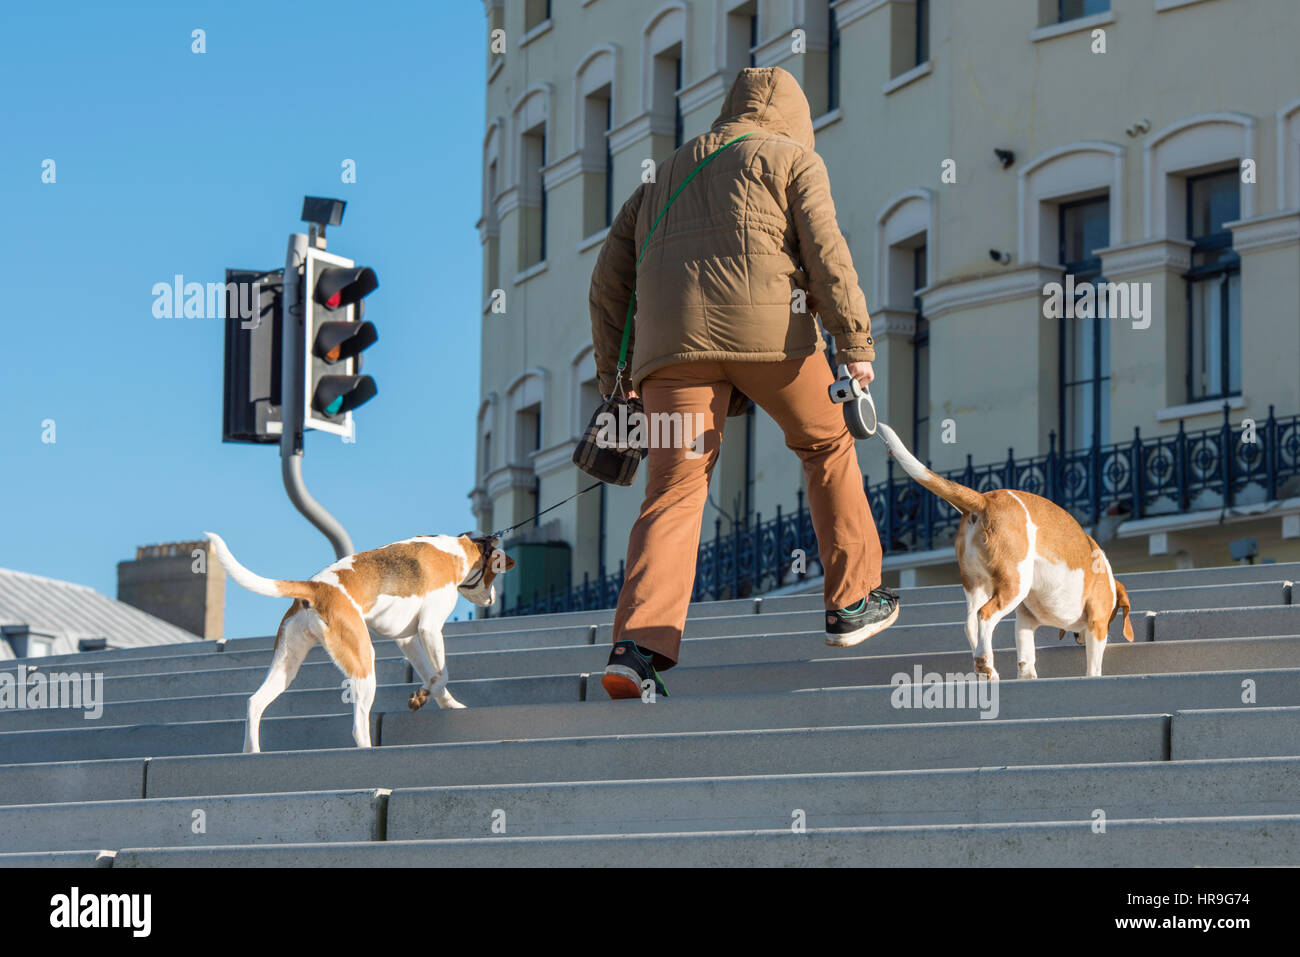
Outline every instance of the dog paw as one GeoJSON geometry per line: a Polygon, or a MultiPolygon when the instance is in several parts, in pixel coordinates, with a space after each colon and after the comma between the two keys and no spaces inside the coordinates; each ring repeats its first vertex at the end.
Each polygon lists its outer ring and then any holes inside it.
{"type": "Polygon", "coordinates": [[[464,709],[468,706],[466,706],[449,695],[445,700],[439,700],[440,707],[444,709],[464,709]]]}
{"type": "Polygon", "coordinates": [[[983,657],[975,657],[974,664],[977,675],[983,675],[991,681],[999,680],[999,676],[996,670],[990,663],[986,663],[987,659],[983,657]]]}
{"type": "Polygon", "coordinates": [[[1022,664],[1018,664],[1018,678],[1023,679],[1037,679],[1036,669],[1032,666],[1028,667],[1022,664]]]}
{"type": "Polygon", "coordinates": [[[422,688],[411,694],[408,704],[411,711],[417,711],[423,707],[427,702],[430,696],[428,690],[422,688]]]}

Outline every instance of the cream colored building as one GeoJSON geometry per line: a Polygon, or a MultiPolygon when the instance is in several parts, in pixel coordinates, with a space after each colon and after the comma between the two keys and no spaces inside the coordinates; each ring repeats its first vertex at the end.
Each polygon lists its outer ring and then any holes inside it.
{"type": "MultiPolygon", "coordinates": [[[[483,311],[477,483],[470,495],[481,529],[509,526],[590,483],[569,458],[596,400],[586,297],[589,276],[609,218],[654,163],[711,125],[733,76],[744,65],[779,65],[798,77],[814,110],[817,142],[874,322],[878,412],[941,471],[1043,456],[1053,447],[1071,452],[1167,437],[1160,448],[1141,454],[1146,492],[1175,460],[1179,422],[1188,434],[1223,426],[1226,401],[1234,430],[1250,419],[1268,438],[1272,477],[1244,483],[1226,509],[1199,439],[1189,442],[1187,492],[1151,497],[1141,515],[1115,515],[1096,530],[1118,568],[1226,563],[1231,540],[1254,536],[1262,558],[1300,559],[1300,434],[1300,88],[1294,45],[1300,35],[1300,3],[1290,0],[615,0],[485,0],[488,71],[483,161],[483,311]],[[1046,290],[1069,272],[1079,281],[1105,280],[1143,297],[1144,318],[1048,318],[1046,290]],[[1271,405],[1279,427],[1265,429],[1271,405]]],[[[703,533],[794,509],[802,473],[771,420],[761,415],[729,420],[703,533]]],[[[643,492],[644,468],[636,486],[592,492],[546,516],[544,537],[569,543],[571,581],[617,569],[643,492]]],[[[953,580],[952,552],[943,533],[889,553],[890,581],[953,580]]],[[[886,480],[886,456],[878,442],[859,442],[859,460],[871,486],[886,480]]],[[[1096,488],[1101,511],[1133,497],[1121,474],[1096,488]]],[[[1087,460],[1077,455],[1060,473],[1076,483],[1087,460]]],[[[1122,455],[1104,461],[1122,472],[1122,455]]]]}

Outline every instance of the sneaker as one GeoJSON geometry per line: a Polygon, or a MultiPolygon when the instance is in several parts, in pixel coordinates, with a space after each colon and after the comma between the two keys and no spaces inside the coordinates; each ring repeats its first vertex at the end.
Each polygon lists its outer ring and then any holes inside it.
{"type": "Polygon", "coordinates": [[[868,596],[851,606],[826,613],[826,645],[845,647],[855,645],[881,632],[897,620],[900,609],[900,595],[880,586],[871,591],[868,596]]]}
{"type": "Polygon", "coordinates": [[[668,697],[667,690],[655,669],[652,660],[644,655],[632,640],[622,640],[613,645],[601,684],[612,699],[640,698],[646,681],[654,681],[656,696],[668,697]]]}

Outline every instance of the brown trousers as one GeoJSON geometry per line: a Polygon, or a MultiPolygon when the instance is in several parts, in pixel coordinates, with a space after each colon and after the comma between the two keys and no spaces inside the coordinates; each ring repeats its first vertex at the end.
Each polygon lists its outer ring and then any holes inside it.
{"type": "Polygon", "coordinates": [[[704,433],[694,448],[652,446],[647,457],[648,475],[645,498],[629,539],[625,576],[613,624],[613,641],[628,640],[655,652],[655,666],[664,670],[676,664],[693,585],[709,480],[717,460],[733,383],[774,419],[784,433],[787,446],[801,458],[807,482],[809,504],[825,577],[825,607],[830,610],[852,605],[881,583],[882,549],[863,487],[852,438],[845,425],[841,408],[830,401],[827,389],[834,379],[823,352],[809,356],[776,362],[692,361],[661,368],[643,379],[641,393],[647,414],[668,413],[703,414],[704,433]]]}

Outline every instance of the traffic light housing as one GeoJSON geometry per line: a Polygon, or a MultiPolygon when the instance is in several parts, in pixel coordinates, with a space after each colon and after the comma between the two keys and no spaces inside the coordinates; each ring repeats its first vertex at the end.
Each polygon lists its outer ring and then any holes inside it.
{"type": "Polygon", "coordinates": [[[364,320],[364,298],[378,287],[378,279],[372,268],[356,266],[353,261],[310,246],[304,260],[302,284],[303,344],[303,428],[327,431],[347,437],[353,435],[351,411],[375,396],[378,390],[372,377],[360,373],[361,353],[378,339],[374,324],[364,320]]]}
{"type": "Polygon", "coordinates": [[[226,318],[222,441],[227,442],[278,443],[283,428],[281,402],[282,309],[283,271],[243,270],[227,269],[226,274],[226,318]]]}

